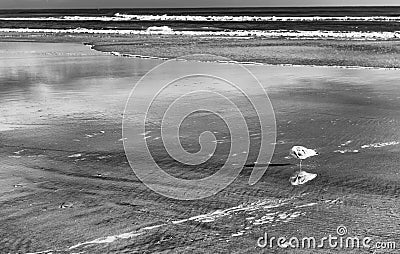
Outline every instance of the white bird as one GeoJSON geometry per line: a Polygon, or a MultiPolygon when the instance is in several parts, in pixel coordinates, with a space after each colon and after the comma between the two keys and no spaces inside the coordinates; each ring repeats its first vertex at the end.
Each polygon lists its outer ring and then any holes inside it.
{"type": "Polygon", "coordinates": [[[290,155],[295,158],[300,160],[300,172],[302,171],[301,168],[301,164],[302,160],[306,159],[310,157],[318,155],[318,154],[315,150],[306,148],[302,146],[293,146],[290,151],[290,155]]]}

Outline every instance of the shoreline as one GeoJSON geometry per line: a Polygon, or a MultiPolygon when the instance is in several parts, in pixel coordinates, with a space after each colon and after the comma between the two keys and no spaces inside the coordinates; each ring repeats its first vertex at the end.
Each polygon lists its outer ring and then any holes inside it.
{"type": "Polygon", "coordinates": [[[294,40],[278,38],[248,38],[205,36],[146,35],[123,35],[101,34],[64,34],[0,32],[0,42],[10,42],[17,41],[74,43],[88,45],[94,50],[110,54],[115,54],[119,56],[158,59],[164,60],[177,58],[185,55],[200,54],[219,55],[236,63],[271,66],[295,66],[328,67],[354,69],[379,69],[396,70],[400,68],[400,41],[394,40],[384,41],[352,40],[336,40],[318,39],[308,40],[302,39],[294,40]]]}
{"type": "MultiPolygon", "coordinates": [[[[297,67],[302,68],[306,67],[317,68],[333,68],[346,69],[350,69],[357,70],[355,69],[368,70],[400,70],[400,67],[389,68],[381,67],[377,67],[355,66],[351,66],[329,65],[306,65],[284,64],[270,64],[259,62],[251,62],[227,61],[214,61],[210,60],[209,62],[225,64],[234,64],[256,66],[268,66],[297,67]]],[[[94,49],[95,45],[85,44],[85,46],[89,46],[92,50],[119,57],[137,58],[142,59],[152,59],[169,61],[172,60],[177,60],[180,58],[163,58],[155,56],[140,55],[122,54],[118,52],[105,52],[94,49]]]]}
{"type": "MultiPolygon", "coordinates": [[[[246,65],[255,66],[270,66],[297,67],[301,68],[305,67],[318,68],[329,68],[346,69],[350,69],[357,70],[355,69],[366,70],[399,70],[400,67],[377,67],[371,66],[337,65],[314,65],[306,64],[302,65],[296,64],[271,64],[260,62],[243,62],[231,60],[232,61],[209,61],[211,62],[225,64],[238,64],[248,66],[246,65]]],[[[180,57],[171,58],[167,58],[148,55],[144,55],[126,54],[114,51],[111,52],[107,51],[103,51],[95,49],[96,45],[83,42],[82,45],[89,47],[92,50],[106,54],[108,54],[119,57],[146,59],[162,60],[167,61],[178,59],[180,57]]],[[[40,43],[44,43],[39,41],[30,39],[32,40],[0,40],[0,42],[21,42],[40,43]]],[[[48,43],[65,43],[63,42],[54,42],[49,41],[48,43]]]]}
{"type": "Polygon", "coordinates": [[[319,39],[330,40],[357,41],[400,41],[400,32],[396,31],[392,32],[384,31],[379,32],[371,31],[364,32],[360,31],[345,31],[323,30],[308,31],[308,30],[235,30],[213,31],[201,31],[189,30],[185,31],[173,30],[167,26],[156,27],[150,27],[146,30],[112,29],[92,29],[84,28],[62,29],[36,28],[0,28],[0,33],[33,33],[56,34],[65,34],[69,35],[78,34],[94,34],[98,35],[102,34],[109,35],[136,35],[159,36],[161,35],[183,37],[181,36],[199,37],[203,37],[207,36],[212,37],[218,37],[252,39],[256,38],[275,39],[302,40],[315,40],[319,39]]]}

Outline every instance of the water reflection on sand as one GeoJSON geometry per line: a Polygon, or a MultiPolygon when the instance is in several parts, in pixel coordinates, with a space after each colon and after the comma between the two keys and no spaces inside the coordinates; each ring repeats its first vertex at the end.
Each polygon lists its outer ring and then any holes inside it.
{"type": "MultiPolygon", "coordinates": [[[[135,82],[150,69],[158,64],[160,60],[117,57],[94,51],[83,45],[62,43],[58,44],[44,43],[0,43],[0,121],[1,155],[3,159],[1,199],[10,201],[2,216],[8,229],[3,238],[16,243],[21,235],[27,236],[27,227],[38,245],[29,249],[36,250],[57,246],[80,246],[120,240],[122,245],[139,230],[141,235],[151,233],[154,226],[161,225],[172,232],[168,237],[176,236],[170,242],[179,242],[178,238],[192,237],[199,232],[203,235],[218,232],[211,240],[221,239],[225,242],[249,236],[269,225],[276,225],[275,230],[287,236],[300,229],[306,232],[330,232],[338,222],[345,221],[354,234],[369,232],[395,232],[395,217],[388,213],[389,208],[398,215],[399,176],[398,169],[400,132],[400,91],[399,86],[400,74],[399,70],[371,70],[312,67],[248,66],[258,78],[270,96],[277,118],[277,141],[273,162],[276,167],[270,167],[260,182],[253,186],[248,186],[248,170],[232,186],[208,199],[189,203],[162,198],[153,193],[137,180],[128,165],[123,151],[121,133],[121,120],[126,100],[135,82]],[[298,167],[287,157],[290,146],[302,145],[316,149],[321,155],[302,166],[306,171],[318,174],[318,178],[303,186],[293,189],[288,179],[298,167]],[[307,194],[285,207],[267,207],[258,210],[260,201],[294,196],[297,192],[307,194]],[[191,226],[195,223],[209,223],[213,227],[191,226]],[[23,203],[14,198],[24,196],[23,203]],[[65,225],[73,226],[73,230],[66,230],[65,225]],[[14,216],[23,210],[24,216],[14,216]]],[[[149,130],[141,134],[155,149],[155,158],[178,176],[190,178],[203,177],[220,165],[219,161],[201,168],[177,167],[159,151],[160,129],[155,123],[149,130]]],[[[198,144],[198,131],[211,126],[223,154],[229,147],[229,135],[219,122],[206,114],[197,114],[198,122],[187,127],[188,133],[182,133],[184,147],[190,149],[198,144]]],[[[148,246],[147,235],[141,239],[134,239],[135,248],[142,250],[148,246]]],[[[257,141],[261,135],[251,128],[250,138],[257,141]]],[[[10,252],[20,252],[17,244],[10,244],[10,252]]],[[[213,64],[223,71],[227,64],[213,64]]],[[[153,236],[162,236],[166,232],[157,230],[153,236]]],[[[249,242],[253,248],[256,244],[253,236],[249,242]]],[[[209,98],[200,98],[208,103],[214,103],[209,98]]]]}

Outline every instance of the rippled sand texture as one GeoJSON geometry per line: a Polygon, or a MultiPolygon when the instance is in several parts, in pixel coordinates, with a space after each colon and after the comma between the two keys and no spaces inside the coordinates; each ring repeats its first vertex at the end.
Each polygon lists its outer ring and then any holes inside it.
{"type": "MultiPolygon", "coordinates": [[[[271,165],[263,178],[254,186],[247,185],[252,168],[245,168],[233,184],[213,197],[196,201],[176,201],[157,195],[142,184],[129,167],[122,146],[121,119],[126,100],[134,83],[161,60],[129,58],[107,55],[76,44],[0,43],[0,154],[2,165],[0,172],[0,249],[7,253],[40,252],[44,253],[167,252],[185,253],[202,252],[263,252],[257,245],[257,239],[266,232],[273,236],[320,237],[335,233],[338,225],[346,225],[350,236],[369,236],[377,240],[399,240],[398,232],[400,181],[399,161],[400,91],[398,84],[400,74],[398,70],[342,69],[334,68],[266,66],[248,66],[264,86],[274,107],[277,121],[277,136],[276,149],[271,165]],[[317,150],[320,155],[309,159],[301,166],[308,172],[318,174],[317,178],[301,186],[292,186],[288,180],[298,168],[297,161],[286,156],[293,145],[303,145],[317,150]]],[[[182,135],[182,142],[190,151],[190,144],[197,143],[199,130],[209,126],[216,136],[219,147],[216,157],[203,165],[196,167],[178,165],[166,155],[161,146],[159,124],[150,124],[146,133],[141,134],[154,150],[154,157],[170,174],[188,179],[203,177],[217,170],[229,148],[229,134],[222,124],[208,114],[199,114],[185,124],[182,135]]],[[[249,112],[250,137],[254,145],[249,154],[248,164],[254,162],[260,136],[254,116],[249,112]]],[[[227,64],[213,64],[223,71],[227,64]]],[[[160,100],[160,111],[166,101],[160,100]]],[[[236,101],[245,105],[239,96],[236,101]]],[[[289,249],[287,253],[299,253],[289,249]]]]}

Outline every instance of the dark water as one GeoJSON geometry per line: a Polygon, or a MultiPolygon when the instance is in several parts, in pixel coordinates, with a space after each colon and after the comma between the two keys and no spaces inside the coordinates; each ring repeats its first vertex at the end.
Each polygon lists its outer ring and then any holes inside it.
{"type": "Polygon", "coordinates": [[[280,16],[284,17],[289,16],[299,16],[303,17],[312,16],[381,16],[400,16],[400,7],[389,6],[387,7],[381,7],[371,6],[369,7],[270,7],[226,8],[147,8],[136,9],[134,8],[98,9],[74,9],[64,10],[56,9],[34,10],[0,10],[0,13],[3,17],[8,16],[52,16],[75,15],[100,16],[113,16],[116,12],[127,14],[148,14],[157,15],[161,14],[174,15],[203,15],[222,16],[226,15],[239,16],[245,15],[248,16],[280,16]]]}
{"type": "MultiPolygon", "coordinates": [[[[0,28],[43,28],[64,29],[79,28],[102,29],[130,29],[143,30],[151,26],[160,26],[165,25],[169,26],[175,30],[208,30],[215,31],[227,29],[236,30],[322,30],[349,31],[396,31],[400,30],[400,22],[360,21],[315,21],[257,22],[188,22],[130,21],[107,22],[89,21],[1,21],[0,28]]],[[[0,17],[49,17],[72,16],[90,16],[94,17],[105,16],[113,17],[115,13],[145,15],[175,15],[230,16],[248,16],[309,17],[315,16],[326,17],[342,17],[347,16],[354,17],[361,16],[365,17],[378,16],[398,17],[400,14],[400,7],[324,7],[294,8],[209,8],[191,9],[181,8],[167,9],[112,9],[58,10],[0,10],[0,17]]]]}

